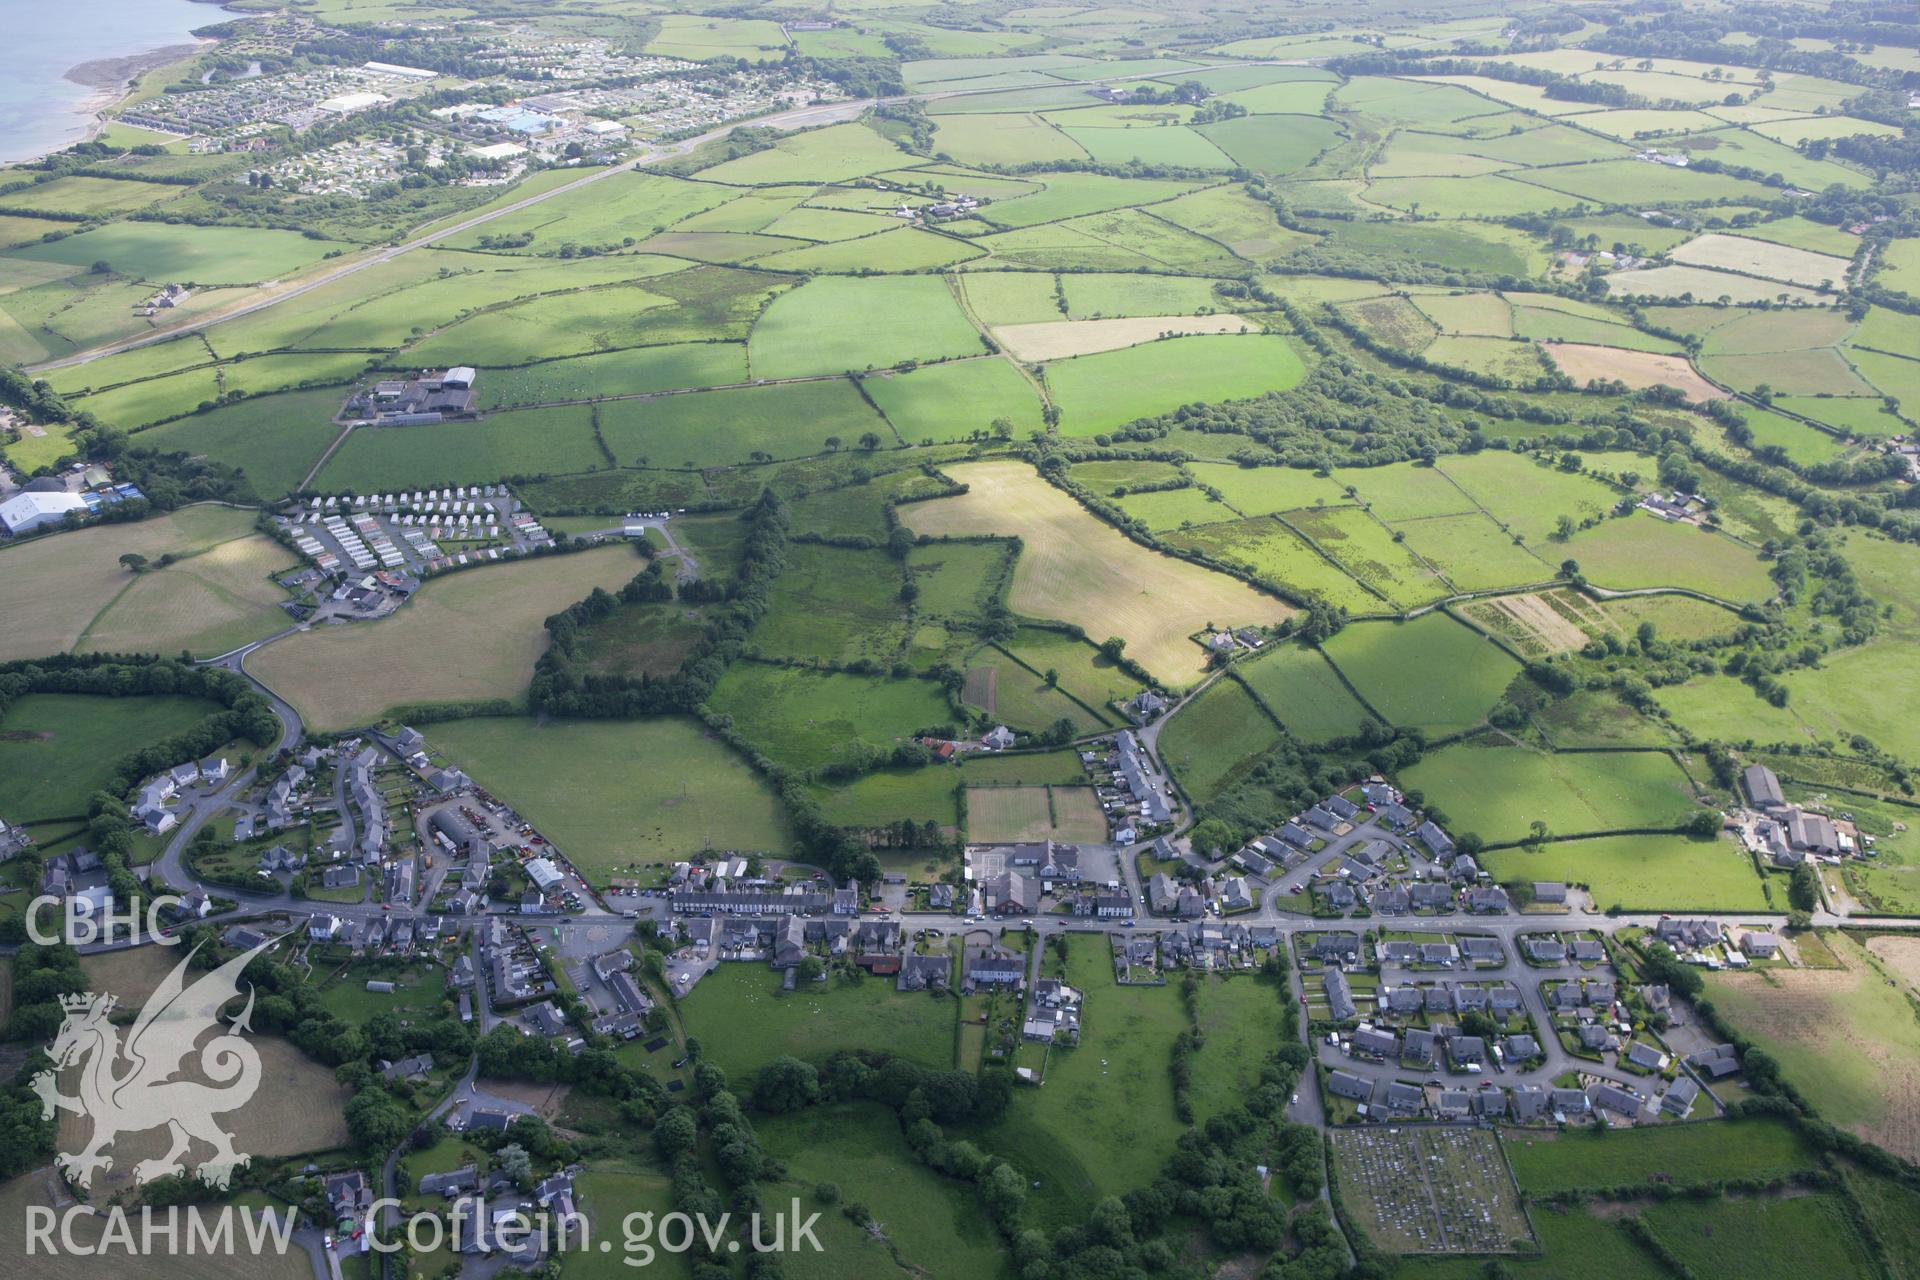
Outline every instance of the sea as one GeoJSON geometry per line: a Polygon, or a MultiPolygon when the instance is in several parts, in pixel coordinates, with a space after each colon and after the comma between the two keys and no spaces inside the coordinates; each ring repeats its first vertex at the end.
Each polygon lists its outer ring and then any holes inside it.
{"type": "Polygon", "coordinates": [[[123,57],[192,42],[191,29],[224,21],[230,16],[216,5],[185,0],[34,0],[28,3],[0,2],[7,32],[6,70],[0,74],[0,163],[34,159],[85,138],[94,120],[83,107],[98,90],[66,79],[66,73],[77,65],[105,58],[123,57]]]}

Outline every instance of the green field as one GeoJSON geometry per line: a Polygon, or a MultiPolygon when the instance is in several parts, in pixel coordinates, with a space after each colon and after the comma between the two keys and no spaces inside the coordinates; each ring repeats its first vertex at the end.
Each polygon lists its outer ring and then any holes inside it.
{"type": "Polygon", "coordinates": [[[494,414],[479,422],[448,422],[399,427],[364,427],[354,430],[322,470],[317,482],[328,490],[377,491],[385,488],[487,482],[503,477],[581,472],[604,466],[607,461],[594,440],[593,409],[585,405],[514,410],[494,414]]]}
{"type": "Polygon", "coordinates": [[[721,1067],[740,1086],[775,1057],[790,1055],[819,1063],[838,1050],[884,1046],[891,1053],[925,1067],[943,1069],[952,1064],[957,1007],[953,1000],[928,993],[897,993],[891,980],[872,978],[857,982],[834,979],[790,993],[781,992],[781,975],[759,964],[721,964],[678,1003],[688,1034],[701,1040],[705,1058],[721,1067]]]}
{"type": "Polygon", "coordinates": [[[775,300],[754,328],[749,344],[749,364],[754,378],[777,378],[851,371],[981,353],[981,338],[966,319],[944,280],[930,277],[817,278],[775,300]]]}
{"type": "Polygon", "coordinates": [[[1158,741],[1163,760],[1189,794],[1202,803],[1220,793],[1243,765],[1280,743],[1280,733],[1242,686],[1232,680],[1221,680],[1182,708],[1171,718],[1158,741]]]}
{"type": "Polygon", "coordinates": [[[734,718],[738,730],[774,763],[790,768],[803,768],[851,757],[872,747],[889,748],[921,729],[949,722],[952,714],[937,684],[920,679],[889,679],[742,663],[728,669],[708,701],[711,709],[734,718]]]}
{"type": "Polygon", "coordinates": [[[1431,737],[1456,732],[1478,724],[1519,670],[1518,664],[1501,649],[1443,613],[1433,613],[1410,622],[1368,622],[1349,625],[1325,644],[1327,654],[1370,706],[1394,724],[1423,728],[1431,737]]]}
{"type": "Polygon", "coordinates": [[[1049,1218],[1064,1209],[1078,1222],[1097,1200],[1152,1181],[1171,1154],[1181,1128],[1173,1112],[1172,1086],[1167,1067],[1172,1041],[1187,1023],[1174,987],[1116,986],[1105,938],[1075,938],[1070,945],[1066,978],[1085,995],[1080,1046],[1051,1050],[1042,1088],[1017,1090],[1007,1116],[988,1129],[961,1133],[989,1152],[1006,1157],[1043,1187],[1029,1192],[1029,1214],[1049,1218]]]}
{"type": "Polygon", "coordinates": [[[731,343],[698,343],[636,348],[493,371],[480,385],[479,404],[488,408],[589,399],[675,389],[711,387],[747,381],[745,347],[731,343]]]}
{"type": "MultiPolygon", "coordinates": [[[[16,250],[14,255],[23,259],[85,267],[104,260],[119,274],[157,283],[190,282],[198,285],[249,284],[276,279],[309,266],[331,251],[352,247],[324,239],[311,239],[293,231],[245,227],[203,227],[124,221],[46,244],[16,250]]],[[[154,192],[166,189],[128,183],[120,184],[136,192],[154,192]]]]}
{"type": "Polygon", "coordinates": [[[1128,349],[1054,361],[1046,366],[1047,384],[1062,413],[1062,431],[1073,436],[1091,436],[1141,417],[1164,413],[1195,399],[1221,400],[1245,398],[1294,386],[1305,373],[1300,358],[1286,338],[1268,335],[1217,335],[1175,338],[1128,349]]]}
{"type": "Polygon", "coordinates": [[[1237,674],[1295,738],[1308,743],[1353,736],[1372,719],[1318,650],[1285,643],[1256,661],[1242,664],[1237,674]]]}
{"type": "Polygon", "coordinates": [[[86,816],[88,799],[112,777],[118,761],[134,751],[192,729],[222,707],[205,699],[164,695],[116,698],[61,694],[30,694],[16,700],[0,722],[0,809],[10,822],[27,823],[86,816]]]}
{"type": "Polygon", "coordinates": [[[801,544],[787,549],[786,567],[770,589],[768,610],[753,633],[753,644],[769,658],[820,658],[848,662],[867,657],[891,666],[906,642],[906,609],[901,599],[902,577],[899,566],[886,552],[801,544]]]}
{"type": "Polygon", "coordinates": [[[1664,752],[1556,753],[1474,741],[1456,744],[1429,755],[1401,775],[1404,785],[1418,788],[1447,814],[1450,829],[1476,833],[1489,842],[1510,842],[1526,838],[1531,822],[1542,821],[1555,835],[1675,827],[1697,810],[1686,775],[1664,752]]]}
{"type": "Polygon", "coordinates": [[[1882,1274],[1869,1247],[1855,1228],[1845,1199],[1832,1193],[1783,1198],[1759,1197],[1742,1199],[1672,1200],[1648,1210],[1644,1219],[1656,1238],[1691,1270],[1728,1261],[1761,1275],[1790,1275],[1799,1265],[1810,1242],[1818,1241],[1823,1275],[1839,1278],[1876,1276],[1882,1274]]]}
{"type": "Polygon", "coordinates": [[[743,760],[692,719],[657,718],[635,721],[535,721],[517,716],[459,720],[430,726],[431,744],[493,793],[515,807],[597,885],[633,866],[665,863],[711,850],[785,852],[792,838],[777,797],[743,760]]]}
{"type": "MultiPolygon", "coordinates": [[[[835,1273],[878,1274],[896,1265],[964,1280],[994,1280],[1003,1272],[1002,1241],[979,1210],[975,1192],[966,1183],[940,1176],[920,1162],[904,1142],[895,1113],[877,1104],[819,1107],[794,1116],[757,1118],[755,1128],[767,1152],[787,1162],[789,1177],[804,1198],[820,1181],[838,1184],[844,1202],[863,1205],[887,1228],[887,1240],[855,1242],[851,1229],[846,1242],[834,1241],[835,1251],[807,1261],[819,1266],[831,1259],[835,1273]],[[871,1256],[847,1258],[846,1249],[858,1249],[871,1256]]],[[[789,1274],[801,1274],[789,1264],[789,1274]]]]}
{"type": "Polygon", "coordinates": [[[1769,906],[1749,855],[1731,841],[1718,839],[1699,841],[1680,836],[1645,835],[1557,841],[1532,852],[1520,849],[1487,852],[1481,859],[1483,866],[1502,882],[1550,880],[1589,885],[1598,909],[1721,910],[1762,909],[1769,906]]]}
{"type": "Polygon", "coordinates": [[[1637,1129],[1605,1141],[1590,1140],[1583,1134],[1535,1135],[1505,1144],[1508,1159],[1520,1188],[1536,1197],[1548,1197],[1564,1192],[1633,1186],[1659,1181],[1679,1187],[1734,1178],[1771,1179],[1818,1167],[1815,1152],[1792,1126],[1763,1118],[1736,1122],[1637,1129]]]}
{"type": "Polygon", "coordinates": [[[893,443],[893,434],[847,379],[831,378],[821,381],[722,390],[607,403],[597,407],[602,438],[619,466],[710,467],[749,461],[756,452],[775,458],[805,457],[827,451],[830,437],[853,449],[870,433],[884,444],[893,443]]]}
{"type": "Polygon", "coordinates": [[[910,372],[866,377],[860,384],[905,441],[912,444],[969,439],[976,433],[992,433],[995,423],[1003,419],[1013,424],[1016,436],[1023,437],[1041,426],[1043,408],[1037,388],[1012,364],[1003,359],[972,359],[926,366],[910,372]]]}

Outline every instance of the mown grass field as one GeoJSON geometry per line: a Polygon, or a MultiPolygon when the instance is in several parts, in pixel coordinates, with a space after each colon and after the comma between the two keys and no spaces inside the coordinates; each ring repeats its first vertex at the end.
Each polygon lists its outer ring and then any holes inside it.
{"type": "Polygon", "coordinates": [[[857,370],[981,353],[985,350],[979,335],[960,310],[946,283],[936,277],[820,277],[776,299],[756,326],[749,343],[749,362],[755,378],[777,378],[857,370]]]}
{"type": "Polygon", "coordinates": [[[1126,653],[1155,674],[1176,684],[1188,681],[1200,670],[1202,651],[1186,637],[1208,622],[1272,623],[1291,612],[1281,601],[1260,595],[1238,581],[1147,550],[1102,523],[1022,462],[982,462],[947,468],[947,475],[971,487],[966,495],[911,504],[900,509],[901,520],[916,533],[1019,536],[1025,544],[1015,570],[1009,604],[1019,613],[1075,623],[1100,640],[1114,634],[1128,641],[1126,653]]]}
{"type": "Polygon", "coordinates": [[[556,558],[531,559],[468,570],[426,584],[395,615],[372,623],[305,631],[261,650],[249,663],[250,672],[299,709],[315,728],[342,728],[373,722],[394,706],[523,698],[536,660],[547,645],[542,620],[586,596],[596,586],[615,592],[642,567],[629,549],[608,547],[556,558]]]}
{"type": "Polygon", "coordinates": [[[1288,339],[1272,335],[1218,335],[1176,338],[1123,350],[1054,361],[1045,368],[1049,391],[1062,410],[1062,432],[1076,436],[1092,436],[1142,417],[1167,412],[1193,400],[1235,400],[1291,387],[1304,376],[1304,366],[1288,339]]]}
{"type": "Polygon", "coordinates": [[[627,721],[536,721],[523,717],[482,717],[431,725],[429,742],[488,790],[512,805],[597,885],[632,868],[667,863],[710,850],[785,853],[793,837],[776,795],[740,755],[691,718],[664,717],[627,721]]]}

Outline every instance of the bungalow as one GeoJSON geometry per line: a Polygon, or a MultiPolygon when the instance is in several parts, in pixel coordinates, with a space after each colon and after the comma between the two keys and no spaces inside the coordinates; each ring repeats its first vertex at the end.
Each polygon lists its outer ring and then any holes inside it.
{"type": "Polygon", "coordinates": [[[1454,1036],[1447,1041],[1447,1050],[1450,1068],[1456,1072],[1476,1072],[1481,1070],[1488,1057],[1484,1040],[1477,1036],[1454,1036]]]}
{"type": "Polygon", "coordinates": [[[950,980],[951,961],[948,955],[910,955],[903,958],[896,984],[896,991],[907,991],[946,990],[950,980]]]}
{"type": "Polygon", "coordinates": [[[1462,936],[1457,943],[1463,957],[1470,963],[1479,964],[1504,962],[1504,953],[1498,940],[1492,937],[1474,936],[1462,936]]]}
{"type": "Polygon", "coordinates": [[[1584,965],[1603,962],[1606,958],[1605,948],[1599,940],[1592,938],[1575,938],[1571,944],[1570,949],[1571,958],[1576,962],[1584,965]]]}
{"type": "Polygon", "coordinates": [[[1668,1088],[1660,1103],[1660,1109],[1663,1113],[1679,1118],[1684,1118],[1691,1110],[1700,1092],[1699,1086],[1692,1080],[1683,1076],[1675,1080],[1668,1088]]]}
{"type": "Polygon", "coordinates": [[[1289,822],[1280,828],[1275,834],[1281,840],[1304,852],[1308,850],[1317,838],[1296,822],[1289,822]]]}
{"type": "Polygon", "coordinates": [[[1358,1102],[1365,1102],[1372,1097],[1372,1086],[1363,1078],[1345,1071],[1336,1069],[1329,1073],[1327,1091],[1335,1096],[1358,1102]]]}
{"type": "Polygon", "coordinates": [[[1396,885],[1383,888],[1375,892],[1372,899],[1371,908],[1376,914],[1387,915],[1403,915],[1409,913],[1412,908],[1411,896],[1407,890],[1396,885]]]}
{"type": "Polygon", "coordinates": [[[1722,1043],[1695,1053],[1687,1060],[1690,1066],[1714,1079],[1721,1079],[1737,1073],[1740,1069],[1737,1051],[1732,1043],[1722,1043]]]}
{"type": "Polygon", "coordinates": [[[1337,911],[1344,912],[1352,908],[1357,903],[1357,896],[1351,885],[1342,879],[1323,883],[1319,888],[1329,907],[1337,911]]]}
{"type": "Polygon", "coordinates": [[[1536,1122],[1545,1116],[1551,1095],[1547,1089],[1536,1085],[1520,1085],[1511,1090],[1510,1105],[1511,1115],[1515,1122],[1524,1124],[1536,1122]]]}
{"type": "Polygon", "coordinates": [[[1654,1046],[1643,1042],[1634,1042],[1628,1049],[1625,1055],[1626,1061],[1634,1066],[1647,1071],[1656,1072],[1665,1070],[1670,1061],[1669,1056],[1654,1046]]]}
{"type": "Polygon", "coordinates": [[[1357,963],[1360,957],[1361,944],[1357,933],[1330,932],[1316,935],[1308,947],[1309,956],[1323,963],[1357,963]]]}
{"type": "Polygon", "coordinates": [[[1450,968],[1456,964],[1459,958],[1458,950],[1451,943],[1420,943],[1419,947],[1420,953],[1419,959],[1422,964],[1450,968]]]}
{"type": "Polygon", "coordinates": [[[1337,793],[1328,797],[1323,803],[1323,807],[1330,811],[1343,821],[1354,819],[1359,813],[1358,807],[1343,796],[1337,793]]]}
{"type": "Polygon", "coordinates": [[[1341,820],[1323,805],[1317,805],[1304,815],[1303,820],[1307,825],[1332,833],[1341,825],[1341,820]]]}
{"type": "Polygon", "coordinates": [[[1414,814],[1403,805],[1397,802],[1379,804],[1375,812],[1379,821],[1395,830],[1403,830],[1413,822],[1414,814]]]}
{"type": "Polygon", "coordinates": [[[1718,925],[1705,920],[1662,919],[1655,925],[1654,934],[1658,939],[1677,949],[1684,947],[1698,949],[1718,944],[1721,939],[1721,931],[1718,925]]]}
{"type": "Polygon", "coordinates": [[[1394,1033],[1363,1025],[1352,1034],[1352,1046],[1355,1054],[1376,1059],[1384,1059],[1398,1057],[1400,1039],[1394,1033]]]}
{"type": "Polygon", "coordinates": [[[1594,1052],[1601,1052],[1613,1049],[1616,1044],[1615,1038],[1605,1027],[1597,1023],[1587,1022],[1579,1025],[1576,1029],[1576,1038],[1583,1049],[1594,1052]]]}
{"type": "Polygon", "coordinates": [[[1343,970],[1336,968],[1330,968],[1325,971],[1324,983],[1329,1009],[1329,1016],[1335,1021],[1346,1021],[1356,1017],[1357,1011],[1347,979],[1343,970]]]}
{"type": "Polygon", "coordinates": [[[474,1165],[468,1165],[446,1172],[423,1175],[415,1184],[415,1193],[423,1196],[442,1195],[449,1199],[476,1189],[479,1184],[478,1172],[474,1165]]]}
{"type": "Polygon", "coordinates": [[[1016,738],[1012,730],[1004,725],[998,725],[983,736],[982,742],[989,750],[1000,751],[1010,748],[1014,745],[1016,738]]]}
{"type": "Polygon", "coordinates": [[[1383,962],[1397,965],[1410,966],[1418,962],[1418,944],[1404,940],[1390,940],[1378,945],[1378,951],[1383,962]]]}
{"type": "Polygon", "coordinates": [[[1535,903],[1551,905],[1563,905],[1567,903],[1568,897],[1567,886],[1561,882],[1538,881],[1533,883],[1532,887],[1535,903]]]}
{"type": "Polygon", "coordinates": [[[1514,1034],[1506,1037],[1502,1042],[1502,1052],[1506,1061],[1510,1065],[1526,1062],[1540,1055],[1540,1048],[1534,1037],[1528,1034],[1514,1034]]]}
{"type": "Polygon", "coordinates": [[[1510,905],[1508,896],[1504,889],[1497,886],[1471,888],[1466,895],[1466,903],[1470,911],[1483,914],[1500,914],[1509,910],[1510,905]]]}
{"type": "Polygon", "coordinates": [[[1450,837],[1431,820],[1422,822],[1417,831],[1418,837],[1426,846],[1436,860],[1444,859],[1454,852],[1455,846],[1450,837]]]}
{"type": "Polygon", "coordinates": [[[1146,724],[1164,711],[1167,705],[1165,699],[1151,690],[1143,690],[1125,704],[1126,714],[1137,724],[1146,724]]]}
{"type": "Polygon", "coordinates": [[[1635,1093],[1605,1082],[1594,1085],[1589,1092],[1593,1108],[1607,1110],[1623,1118],[1631,1119],[1637,1117],[1643,1106],[1643,1101],[1635,1093]]]}
{"type": "Polygon", "coordinates": [[[1759,959],[1771,958],[1777,955],[1780,947],[1780,940],[1778,936],[1769,931],[1753,931],[1745,934],[1741,941],[1741,949],[1748,956],[1759,959]]]}
{"type": "Polygon", "coordinates": [[[1567,959],[1567,948],[1559,939],[1549,936],[1529,936],[1523,940],[1522,945],[1528,957],[1537,963],[1544,964],[1561,964],[1567,959]]]}
{"type": "Polygon", "coordinates": [[[434,1060],[430,1053],[424,1053],[392,1062],[386,1062],[380,1065],[379,1069],[383,1078],[388,1081],[405,1080],[424,1075],[433,1068],[434,1060]]]}

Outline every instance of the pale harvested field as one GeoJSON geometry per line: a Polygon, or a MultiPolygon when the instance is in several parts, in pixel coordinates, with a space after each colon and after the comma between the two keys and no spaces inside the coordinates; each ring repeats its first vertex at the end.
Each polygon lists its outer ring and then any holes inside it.
{"type": "Polygon", "coordinates": [[[969,837],[976,842],[1029,842],[1051,839],[1067,842],[1104,842],[1108,833],[1106,818],[1092,787],[1058,786],[995,786],[967,788],[967,812],[969,837]]]}
{"type": "Polygon", "coordinates": [[[992,714],[997,710],[997,683],[998,667],[988,667],[968,668],[962,694],[963,700],[992,714]]]}
{"type": "MultiPolygon", "coordinates": [[[[92,992],[112,994],[124,1009],[138,1009],[187,953],[186,947],[148,945],[139,947],[95,954],[82,957],[81,966],[92,992]]],[[[200,972],[189,969],[188,980],[200,972]]]]}
{"type": "Polygon", "coordinates": [[[186,649],[204,657],[224,653],[291,624],[290,616],[278,606],[288,595],[272,579],[299,563],[295,555],[269,538],[256,534],[227,542],[135,580],[89,628],[75,649],[81,652],[151,651],[171,654],[186,649]]]}
{"type": "Polygon", "coordinates": [[[588,595],[595,586],[618,591],[643,565],[629,548],[609,547],[558,557],[545,557],[471,570],[428,583],[393,616],[376,622],[316,627],[256,651],[248,670],[299,710],[312,729],[344,728],[375,722],[388,708],[405,704],[522,697],[547,640],[543,620],[588,595]]]}
{"type": "Polygon", "coordinates": [[[1273,624],[1295,612],[1282,601],[1259,593],[1237,580],[1143,548],[1093,516],[1021,461],[994,461],[954,466],[947,473],[970,488],[967,494],[901,506],[901,520],[917,534],[1019,536],[1023,541],[1010,592],[1010,607],[1024,615],[1075,622],[1095,641],[1117,635],[1127,642],[1126,654],[1161,679],[1180,686],[1203,670],[1203,651],[1189,637],[1211,622],[1221,625],[1273,624]]]}
{"type": "Polygon", "coordinates": [[[1242,317],[1233,315],[1163,316],[1051,321],[993,327],[989,332],[1002,347],[1017,359],[1032,363],[1118,349],[1168,336],[1258,332],[1260,326],[1242,317]]]}
{"type": "Polygon", "coordinates": [[[1879,936],[1868,940],[1867,949],[1916,993],[1920,993],[1920,937],[1879,936]]]}
{"type": "MultiPolygon", "coordinates": [[[[51,1169],[40,1169],[0,1184],[0,1257],[14,1259],[21,1275],[30,1274],[40,1280],[97,1280],[111,1270],[150,1280],[309,1280],[314,1271],[307,1252],[297,1241],[290,1241],[285,1253],[248,1253],[245,1230],[235,1222],[235,1249],[230,1253],[202,1251],[186,1254],[183,1241],[178,1251],[167,1250],[164,1236],[156,1236],[155,1248],[130,1263],[122,1243],[113,1243],[102,1257],[42,1247],[28,1264],[26,1228],[28,1206],[50,1206],[58,1213],[75,1202],[62,1181],[51,1169]]],[[[76,1214],[71,1220],[75,1244],[89,1250],[98,1244],[106,1229],[100,1219],[76,1214]]],[[[291,1211],[284,1206],[275,1206],[275,1217],[291,1211]]],[[[138,1250],[138,1220],[132,1220],[138,1250]]],[[[101,1203],[97,1193],[91,1203],[101,1203]]]]}
{"type": "Polygon", "coordinates": [[[162,554],[188,555],[252,536],[254,512],[203,504],[137,523],[109,525],[49,536],[0,551],[0,600],[5,602],[4,624],[0,624],[0,661],[62,653],[71,649],[105,608],[136,581],[119,563],[120,555],[133,552],[155,560],[162,554]]]}
{"type": "MultiPolygon", "coordinates": [[[[215,1118],[234,1138],[235,1149],[251,1157],[281,1157],[338,1148],[350,1140],[343,1114],[352,1092],[336,1082],[331,1069],[311,1059],[281,1037],[257,1035],[248,1037],[261,1059],[261,1081],[251,1100],[235,1111],[219,1113],[215,1118]]],[[[172,1143],[167,1128],[120,1134],[109,1149],[114,1168],[94,1174],[93,1198],[131,1187],[137,1162],[164,1155],[172,1143]]],[[[56,1149],[65,1153],[82,1151],[91,1134],[91,1120],[63,1111],[58,1122],[56,1149]]],[[[181,1079],[206,1082],[196,1049],[175,1074],[181,1079]]],[[[71,1096],[77,1091],[77,1069],[61,1074],[61,1091],[71,1096]]],[[[196,1148],[191,1158],[201,1158],[212,1153],[196,1148]]]]}
{"type": "Polygon", "coordinates": [[[1920,1031],[1905,993],[1892,978],[1912,978],[1911,950],[1900,968],[1841,933],[1823,934],[1843,968],[1779,970],[1711,976],[1708,993],[1721,1016],[1775,1055],[1787,1076],[1825,1118],[1910,1160],[1920,1157],[1920,1031]]]}
{"type": "Polygon", "coordinates": [[[1476,603],[1472,608],[1476,616],[1490,620],[1490,615],[1502,615],[1510,626],[1517,628],[1543,646],[1542,652],[1555,652],[1582,647],[1589,639],[1581,628],[1555,610],[1540,594],[1531,593],[1523,595],[1505,596],[1476,603]]]}
{"type": "Polygon", "coordinates": [[[1845,258],[1733,235],[1707,233],[1676,247],[1667,254],[1671,260],[1689,265],[1725,269],[1818,288],[1824,284],[1836,287],[1844,283],[1851,262],[1845,258]]]}
{"type": "Polygon", "coordinates": [[[1699,375],[1684,357],[1636,351],[1599,345],[1560,343],[1544,345],[1544,349],[1565,374],[1581,386],[1594,379],[1617,380],[1634,390],[1656,385],[1677,387],[1695,401],[1727,398],[1727,393],[1721,391],[1699,375]]]}

